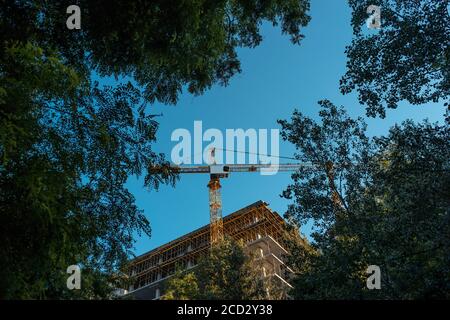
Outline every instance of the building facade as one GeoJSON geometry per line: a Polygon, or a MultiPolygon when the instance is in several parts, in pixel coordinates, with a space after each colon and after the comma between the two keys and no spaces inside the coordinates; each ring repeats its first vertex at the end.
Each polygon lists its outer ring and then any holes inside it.
{"type": "MultiPolygon", "coordinates": [[[[164,282],[174,274],[177,268],[189,269],[195,267],[201,257],[207,254],[210,244],[209,224],[133,259],[130,263],[128,274],[134,281],[127,290],[122,290],[121,294],[136,299],[159,299],[164,293],[164,282]]],[[[281,246],[284,227],[284,220],[275,212],[271,210],[265,202],[259,201],[223,218],[224,234],[229,236],[236,240],[241,240],[245,243],[246,249],[256,253],[256,257],[262,261],[262,276],[271,278],[287,291],[291,287],[289,281],[292,271],[283,261],[288,252],[281,246]]]]}

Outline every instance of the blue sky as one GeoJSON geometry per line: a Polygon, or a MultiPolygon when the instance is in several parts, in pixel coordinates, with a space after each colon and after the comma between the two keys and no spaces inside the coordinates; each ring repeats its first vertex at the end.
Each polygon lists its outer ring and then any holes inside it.
{"type": "MultiPolygon", "coordinates": [[[[271,129],[279,128],[275,120],[289,118],[295,107],[310,117],[318,118],[318,100],[326,98],[339,105],[344,105],[352,116],[366,115],[354,94],[342,96],[339,91],[339,80],[345,71],[346,58],[344,52],[345,46],[351,42],[350,11],[345,1],[326,1],[312,0],[310,12],[312,19],[308,27],[304,29],[305,38],[300,45],[292,45],[287,36],[283,36],[279,28],[268,24],[262,25],[263,42],[258,48],[238,50],[243,72],[235,76],[227,87],[215,86],[201,96],[195,97],[186,93],[181,96],[176,106],[154,105],[149,109],[150,113],[162,113],[155,150],[166,153],[170,158],[170,152],[176,143],[171,141],[171,133],[178,128],[193,130],[194,120],[202,120],[204,129],[217,128],[221,130],[238,128],[271,129]]],[[[131,177],[126,185],[136,198],[136,202],[150,222],[152,229],[152,237],[137,237],[135,253],[139,255],[208,223],[209,219],[208,194],[207,185],[209,178],[206,174],[182,175],[175,188],[163,186],[157,191],[144,189],[142,180],[131,177]]],[[[280,197],[281,192],[290,182],[290,173],[279,173],[274,176],[263,176],[256,173],[232,173],[228,179],[222,179],[223,216],[259,200],[267,201],[272,209],[282,214],[286,211],[289,201],[280,197]]],[[[432,121],[442,121],[444,110],[442,104],[419,106],[409,106],[405,104],[395,110],[388,110],[386,119],[367,119],[369,135],[385,134],[392,125],[408,118],[418,121],[427,118],[432,121]]],[[[280,155],[292,157],[294,150],[290,144],[280,141],[280,155]]],[[[302,231],[308,236],[310,225],[302,227],[302,231]]]]}

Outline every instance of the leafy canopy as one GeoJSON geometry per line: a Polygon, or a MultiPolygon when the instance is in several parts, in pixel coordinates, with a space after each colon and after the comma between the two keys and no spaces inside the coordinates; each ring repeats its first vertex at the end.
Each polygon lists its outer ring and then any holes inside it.
{"type": "Polygon", "coordinates": [[[356,90],[361,104],[366,107],[367,115],[385,117],[386,108],[396,108],[401,101],[405,101],[413,105],[443,101],[448,104],[450,95],[450,9],[448,0],[437,1],[433,0],[349,0],[349,4],[352,10],[352,22],[354,38],[346,50],[348,59],[347,70],[340,83],[342,93],[346,94],[356,90]],[[381,9],[381,29],[371,32],[367,31],[366,22],[369,16],[366,10],[371,5],[378,5],[381,9]]]}
{"type": "Polygon", "coordinates": [[[300,251],[292,256],[297,273],[293,293],[294,298],[311,299],[353,299],[370,298],[393,299],[449,298],[450,268],[448,250],[450,243],[450,161],[450,122],[442,125],[425,122],[416,124],[408,120],[391,128],[386,136],[369,138],[366,133],[366,126],[362,119],[351,119],[343,108],[337,107],[329,101],[321,101],[320,123],[296,111],[290,121],[281,121],[283,138],[296,145],[298,160],[315,162],[319,169],[304,168],[292,175],[293,182],[282,195],[293,200],[286,215],[289,220],[302,224],[312,219],[315,227],[313,248],[299,247],[300,251]],[[368,290],[366,286],[366,270],[369,265],[378,265],[381,270],[381,290],[368,290]],[[331,172],[329,163],[333,164],[331,172]]]}
{"type": "Polygon", "coordinates": [[[240,63],[236,51],[238,47],[254,47],[260,44],[262,37],[259,30],[262,23],[268,21],[275,25],[279,24],[283,33],[289,35],[292,42],[298,44],[303,37],[300,29],[309,22],[309,0],[224,0],[216,1],[200,0],[152,1],[142,0],[120,1],[101,0],[97,1],[79,0],[77,4],[81,10],[81,30],[67,30],[66,25],[66,8],[71,4],[66,1],[42,1],[26,0],[8,2],[1,12],[0,27],[3,31],[2,42],[14,39],[21,42],[33,41],[38,43],[44,48],[52,48],[64,57],[67,63],[86,73],[93,70],[103,75],[130,76],[145,88],[145,100],[152,102],[156,100],[165,103],[175,103],[180,92],[185,86],[192,94],[200,94],[215,83],[227,84],[231,77],[240,71],[240,63]]]}
{"type": "Polygon", "coordinates": [[[202,258],[193,270],[181,271],[168,280],[164,299],[191,300],[201,299],[212,300],[245,300],[264,299],[266,296],[265,283],[262,277],[262,272],[255,259],[244,250],[243,244],[234,241],[229,238],[212,247],[207,255],[202,258]]]}

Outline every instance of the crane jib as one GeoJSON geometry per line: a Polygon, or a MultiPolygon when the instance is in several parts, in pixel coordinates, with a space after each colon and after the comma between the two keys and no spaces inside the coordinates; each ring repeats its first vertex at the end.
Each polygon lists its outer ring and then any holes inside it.
{"type": "Polygon", "coordinates": [[[279,171],[295,171],[301,168],[316,168],[314,164],[305,162],[306,163],[269,164],[216,164],[200,166],[171,166],[172,170],[177,173],[203,173],[210,174],[210,180],[208,184],[209,194],[210,222],[210,241],[211,245],[219,243],[223,238],[222,204],[220,179],[228,177],[230,172],[266,172],[270,171],[275,173],[279,171]]]}
{"type": "Polygon", "coordinates": [[[260,172],[262,169],[266,171],[294,171],[304,167],[316,167],[313,163],[306,163],[292,164],[290,163],[288,164],[232,164],[216,165],[194,166],[183,166],[173,167],[176,172],[181,173],[205,173],[220,174],[232,172],[260,172]]]}

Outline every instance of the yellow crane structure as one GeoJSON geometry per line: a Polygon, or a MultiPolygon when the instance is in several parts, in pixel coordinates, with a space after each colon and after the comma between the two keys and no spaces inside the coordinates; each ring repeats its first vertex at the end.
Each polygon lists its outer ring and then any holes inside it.
{"type": "Polygon", "coordinates": [[[259,172],[263,171],[268,172],[280,172],[295,171],[302,167],[316,167],[311,163],[299,163],[295,164],[291,163],[285,164],[226,164],[220,165],[216,164],[200,166],[184,166],[174,167],[175,171],[182,174],[195,173],[210,174],[210,179],[207,185],[209,190],[210,225],[210,242],[213,245],[223,239],[222,203],[221,194],[221,189],[220,178],[227,178],[231,172],[259,172]]]}

